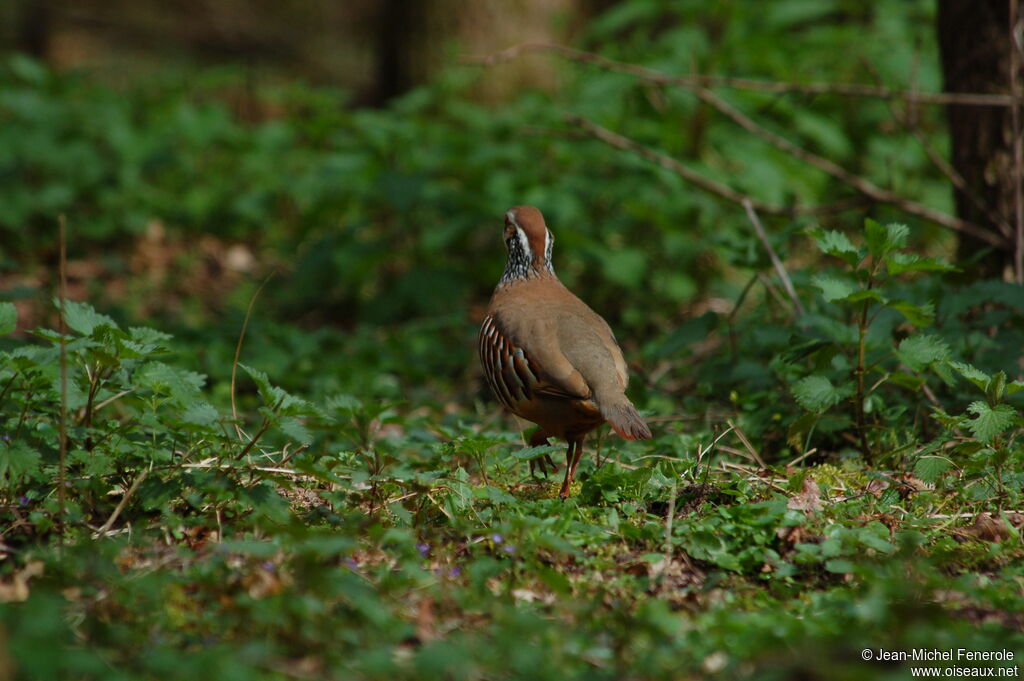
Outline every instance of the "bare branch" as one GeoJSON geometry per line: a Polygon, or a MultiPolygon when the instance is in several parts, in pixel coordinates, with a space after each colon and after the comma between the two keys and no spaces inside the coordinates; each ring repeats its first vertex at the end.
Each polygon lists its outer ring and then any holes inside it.
{"type": "Polygon", "coordinates": [[[103,537],[109,531],[127,504],[129,500],[135,493],[148,474],[148,469],[143,469],[126,491],[112,513],[104,524],[94,533],[93,538],[103,537]]]}
{"type": "MultiPolygon", "coordinates": [[[[996,211],[972,188],[968,184],[961,174],[944,158],[939,154],[920,130],[916,106],[913,102],[907,102],[904,110],[900,111],[896,101],[892,100],[887,102],[892,116],[912,135],[922,148],[932,163],[950,182],[956,188],[973,203],[978,210],[986,215],[993,225],[997,227],[1002,235],[1008,240],[1012,237],[1013,229],[1004,217],[996,211]]],[[[878,71],[870,61],[862,58],[863,64],[876,83],[881,85],[882,81],[878,71]]],[[[912,79],[912,87],[916,90],[917,82],[916,73],[912,79]]]]}
{"type": "Polygon", "coordinates": [[[763,203],[731,188],[707,177],[671,157],[649,148],[631,139],[618,134],[577,115],[568,114],[564,117],[571,124],[580,128],[601,141],[617,149],[633,152],[680,176],[685,180],[703,190],[740,205],[748,203],[759,212],[774,215],[816,214],[840,212],[857,206],[860,202],[845,202],[816,206],[785,206],[763,203]]]}
{"type": "Polygon", "coordinates": [[[656,84],[686,87],[717,87],[785,94],[792,93],[815,95],[834,95],[883,99],[896,99],[919,104],[940,105],[999,106],[1008,107],[1013,105],[1014,94],[948,93],[908,91],[863,84],[821,83],[799,83],[694,74],[690,75],[673,75],[638,65],[621,62],[557,44],[541,43],[524,43],[488,56],[464,58],[464,63],[488,66],[513,60],[527,53],[544,52],[554,53],[576,62],[596,65],[604,69],[631,75],[656,84]]]}
{"type": "Polygon", "coordinates": [[[896,194],[846,170],[829,160],[807,151],[757,123],[705,88],[701,88],[695,91],[699,98],[712,106],[745,129],[792,156],[807,163],[852,186],[866,196],[876,201],[893,205],[906,212],[954,230],[968,234],[999,248],[1007,246],[1005,240],[1000,236],[957,217],[939,211],[896,194]]]}
{"type": "MultiPolygon", "coordinates": [[[[238,423],[238,416],[236,406],[236,376],[241,352],[248,324],[256,301],[261,292],[277,271],[273,269],[266,277],[253,294],[249,301],[236,346],[232,367],[230,383],[230,394],[232,413],[236,431],[240,440],[244,441],[245,437],[241,427],[238,423]]],[[[246,448],[245,452],[254,444],[255,439],[246,448]]]]}
{"type": "MultiPolygon", "coordinates": [[[[488,65],[514,59],[527,52],[551,52],[575,61],[634,76],[655,83],[685,87],[694,91],[698,97],[745,129],[796,158],[814,166],[849,185],[872,200],[893,205],[904,211],[956,231],[971,235],[998,248],[1007,248],[1006,238],[951,215],[934,209],[896,194],[844,169],[833,162],[807,151],[757,123],[727,103],[701,83],[735,86],[735,79],[718,79],[701,76],[673,76],[637,65],[607,59],[598,55],[554,44],[527,43],[484,58],[477,58],[471,62],[488,65]]],[[[613,147],[632,151],[672,171],[706,191],[740,204],[747,198],[758,212],[778,215],[833,212],[836,207],[796,207],[790,208],[757,202],[729,187],[708,178],[671,158],[577,116],[570,115],[566,119],[613,147]]],[[[927,101],[922,93],[895,91],[872,86],[864,86],[865,90],[874,92],[876,97],[898,97],[920,103],[937,103],[927,101]]],[[[941,103],[969,103],[949,100],[941,103]]],[[[764,81],[749,81],[756,84],[764,81]]]]}
{"type": "Polygon", "coordinates": [[[804,308],[796,292],[791,280],[782,263],[772,247],[762,224],[750,201],[745,199],[742,203],[749,219],[753,225],[759,239],[765,248],[776,271],[780,278],[787,293],[793,301],[795,309],[800,316],[805,314],[804,308]]]}

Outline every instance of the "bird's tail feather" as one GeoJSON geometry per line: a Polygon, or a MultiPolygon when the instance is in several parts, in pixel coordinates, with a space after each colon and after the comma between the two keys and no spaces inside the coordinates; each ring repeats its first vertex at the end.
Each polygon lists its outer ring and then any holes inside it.
{"type": "Polygon", "coordinates": [[[601,413],[615,432],[626,440],[642,440],[651,438],[652,434],[649,428],[634,406],[628,400],[624,399],[608,405],[600,405],[601,413]]]}

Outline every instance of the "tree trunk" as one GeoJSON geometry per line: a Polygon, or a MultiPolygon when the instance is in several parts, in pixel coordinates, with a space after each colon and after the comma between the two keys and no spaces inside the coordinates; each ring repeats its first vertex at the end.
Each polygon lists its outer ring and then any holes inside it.
{"type": "MultiPolygon", "coordinates": [[[[1016,228],[1018,176],[1015,171],[1014,152],[1013,115],[1010,107],[950,105],[947,109],[953,166],[965,180],[966,191],[956,188],[954,192],[957,214],[965,220],[998,232],[1016,228]]],[[[1011,91],[1011,40],[1009,0],[938,0],[938,35],[945,91],[949,92],[1006,93],[1011,91]]],[[[961,235],[958,250],[959,260],[974,264],[973,273],[978,276],[1001,277],[1008,267],[1013,267],[1013,248],[997,249],[974,237],[961,235]]]]}
{"type": "Polygon", "coordinates": [[[17,45],[19,50],[41,60],[45,60],[48,55],[51,19],[49,2],[45,0],[29,0],[26,2],[22,2],[20,7],[21,15],[18,22],[17,45]]]}

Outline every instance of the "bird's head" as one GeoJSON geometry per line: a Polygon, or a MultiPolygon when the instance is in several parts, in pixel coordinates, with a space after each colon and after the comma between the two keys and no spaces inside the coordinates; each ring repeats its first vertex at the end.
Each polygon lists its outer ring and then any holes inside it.
{"type": "Polygon", "coordinates": [[[537,208],[530,206],[516,206],[506,212],[505,217],[504,237],[508,251],[508,260],[502,282],[534,276],[544,273],[554,273],[551,258],[554,238],[546,226],[543,216],[537,208]]]}

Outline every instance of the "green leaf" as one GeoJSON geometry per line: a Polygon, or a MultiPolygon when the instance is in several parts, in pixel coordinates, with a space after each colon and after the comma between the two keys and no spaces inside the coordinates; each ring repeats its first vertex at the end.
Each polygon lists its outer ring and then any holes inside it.
{"type": "Polygon", "coordinates": [[[861,289],[850,294],[843,299],[843,302],[849,302],[853,303],[868,300],[885,304],[888,300],[876,290],[872,289],[861,289]]]}
{"type": "Polygon", "coordinates": [[[295,415],[301,412],[307,414],[315,411],[307,401],[293,396],[281,388],[272,385],[266,373],[252,367],[239,363],[240,367],[252,377],[264,402],[268,407],[277,408],[281,414],[295,415]]]}
{"type": "Polygon", "coordinates": [[[17,441],[5,446],[0,446],[0,478],[3,482],[4,487],[9,489],[25,478],[36,474],[40,470],[41,456],[39,452],[22,442],[17,441]]]}
{"type": "Polygon", "coordinates": [[[1006,395],[1012,395],[1024,389],[1024,381],[1020,380],[1016,380],[1006,385],[1006,395]]]}
{"type": "Polygon", "coordinates": [[[851,393],[850,389],[841,390],[836,388],[828,378],[818,375],[813,375],[801,379],[792,386],[792,393],[799,404],[809,411],[822,412],[835,405],[851,393]]]}
{"type": "Polygon", "coordinates": [[[933,483],[944,473],[954,466],[948,458],[931,455],[924,455],[919,458],[915,464],[914,471],[914,475],[921,480],[929,484],[933,483]]]}
{"type": "Polygon", "coordinates": [[[269,380],[268,375],[264,372],[239,362],[238,366],[244,370],[256,383],[257,389],[266,404],[273,404],[275,401],[274,389],[269,380]]]}
{"type": "Polygon", "coordinates": [[[531,460],[536,459],[546,454],[550,455],[557,452],[564,452],[565,447],[557,445],[541,445],[539,446],[523,448],[513,453],[513,457],[520,460],[531,460]]]}
{"type": "Polygon", "coordinates": [[[792,422],[787,431],[787,443],[796,450],[802,451],[810,431],[817,423],[820,417],[817,413],[805,413],[792,422]]]}
{"type": "Polygon", "coordinates": [[[912,324],[918,327],[923,327],[928,326],[933,322],[935,314],[933,305],[929,303],[922,305],[916,305],[908,301],[900,300],[895,300],[888,303],[889,307],[898,311],[912,324]]]}
{"type": "Polygon", "coordinates": [[[828,572],[843,574],[855,572],[855,565],[851,560],[840,558],[835,558],[826,561],[825,568],[828,572]]]}
{"type": "Polygon", "coordinates": [[[219,413],[212,405],[204,401],[193,401],[184,411],[181,417],[183,421],[196,425],[203,426],[208,426],[214,424],[219,418],[219,413]]]}
{"type": "Polygon", "coordinates": [[[310,444],[313,440],[313,436],[305,425],[300,421],[293,417],[287,417],[280,420],[279,427],[282,432],[290,438],[302,444],[310,444]]]}
{"type": "Polygon", "coordinates": [[[144,345],[162,346],[172,339],[171,335],[158,330],[146,327],[130,327],[129,334],[132,340],[144,345]]]}
{"type": "Polygon", "coordinates": [[[934,361],[949,360],[951,351],[945,341],[937,336],[929,334],[921,334],[909,337],[900,342],[897,352],[897,355],[906,366],[915,371],[921,371],[934,361]]]}
{"type": "Polygon", "coordinates": [[[171,398],[183,406],[189,404],[199,396],[206,379],[204,375],[178,368],[159,362],[149,362],[135,372],[133,379],[141,387],[150,389],[157,393],[171,398]]]}
{"type": "Polygon", "coordinates": [[[895,275],[913,271],[938,271],[942,272],[959,271],[958,268],[931,257],[924,257],[911,253],[895,253],[885,257],[884,261],[890,274],[895,275]]]}
{"type": "Polygon", "coordinates": [[[854,246],[850,240],[844,233],[833,230],[811,232],[820,250],[824,253],[841,259],[852,267],[856,267],[862,257],[860,249],[854,246]]]}
{"type": "Polygon", "coordinates": [[[830,275],[823,275],[819,274],[812,277],[812,283],[822,291],[822,296],[828,303],[845,299],[852,294],[860,290],[855,281],[830,275]]]}
{"type": "Polygon", "coordinates": [[[895,249],[904,247],[909,233],[908,227],[901,224],[889,224],[884,226],[868,217],[865,221],[865,243],[869,251],[874,257],[879,258],[891,253],[895,249]]]}
{"type": "MultiPolygon", "coordinates": [[[[97,327],[106,326],[116,329],[117,325],[112,318],[96,312],[94,308],[86,303],[64,300],[64,314],[65,322],[69,328],[85,336],[91,335],[97,327]]],[[[59,301],[55,301],[59,309],[60,305],[59,301]]]]}
{"type": "Polygon", "coordinates": [[[986,390],[990,377],[985,373],[970,364],[956,361],[952,361],[947,364],[969,381],[982,390],[986,390]]]}
{"type": "Polygon", "coordinates": [[[983,401],[975,401],[968,406],[966,411],[973,414],[977,417],[968,421],[967,426],[978,440],[986,444],[991,443],[994,438],[1003,432],[1013,424],[1016,418],[1016,411],[1009,405],[1003,404],[993,407],[983,401]]]}
{"type": "Polygon", "coordinates": [[[986,396],[990,404],[995,404],[1001,401],[1006,387],[1006,375],[1004,371],[1000,370],[995,373],[991,378],[986,387],[986,396]]]}
{"type": "Polygon", "coordinates": [[[915,391],[921,387],[925,382],[923,378],[906,373],[907,372],[894,371],[888,375],[888,379],[895,384],[915,391]]]}
{"type": "Polygon", "coordinates": [[[14,304],[10,302],[0,302],[0,335],[6,335],[14,331],[17,323],[17,310],[14,304]]]}
{"type": "Polygon", "coordinates": [[[360,400],[354,396],[347,394],[336,394],[327,398],[325,405],[328,410],[338,410],[350,415],[354,414],[362,409],[362,404],[360,400]]]}

